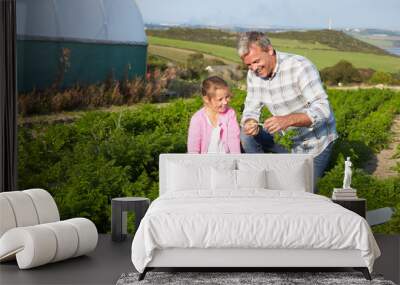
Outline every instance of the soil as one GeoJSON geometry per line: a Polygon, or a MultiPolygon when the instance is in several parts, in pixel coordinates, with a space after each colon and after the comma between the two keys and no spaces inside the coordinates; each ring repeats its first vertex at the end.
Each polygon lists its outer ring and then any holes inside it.
{"type": "Polygon", "coordinates": [[[385,178],[397,176],[400,174],[392,168],[398,163],[396,162],[400,163],[400,158],[392,158],[396,154],[397,148],[400,142],[400,115],[397,115],[394,119],[391,129],[393,136],[392,140],[388,147],[377,154],[366,164],[365,169],[367,172],[378,178],[384,179],[385,178]]]}

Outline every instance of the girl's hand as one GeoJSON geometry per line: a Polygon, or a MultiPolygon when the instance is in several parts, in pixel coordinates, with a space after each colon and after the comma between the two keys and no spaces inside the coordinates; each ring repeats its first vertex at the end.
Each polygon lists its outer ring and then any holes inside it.
{"type": "Polygon", "coordinates": [[[254,119],[250,119],[246,120],[243,126],[244,130],[244,132],[246,135],[253,136],[257,135],[259,131],[259,126],[258,122],[254,119]]]}

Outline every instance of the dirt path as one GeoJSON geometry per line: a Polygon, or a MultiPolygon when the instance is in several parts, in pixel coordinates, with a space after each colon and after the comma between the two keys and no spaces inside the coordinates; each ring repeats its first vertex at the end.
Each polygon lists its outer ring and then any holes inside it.
{"type": "Polygon", "coordinates": [[[381,84],[375,85],[364,85],[360,84],[362,85],[348,86],[328,86],[328,89],[345,90],[350,90],[369,89],[389,89],[395,91],[400,91],[400,86],[385,85],[381,84]]]}
{"type": "Polygon", "coordinates": [[[398,172],[390,169],[395,166],[398,161],[400,164],[400,158],[394,159],[391,157],[396,153],[396,149],[400,142],[400,115],[398,115],[394,118],[391,130],[392,134],[393,132],[393,137],[392,141],[389,145],[388,148],[384,149],[366,164],[365,169],[366,171],[376,177],[381,179],[390,177],[399,176],[398,172]]]}

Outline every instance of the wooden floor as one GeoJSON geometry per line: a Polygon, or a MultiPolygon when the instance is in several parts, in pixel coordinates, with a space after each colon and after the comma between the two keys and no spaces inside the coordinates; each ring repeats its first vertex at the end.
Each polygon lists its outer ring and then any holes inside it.
{"type": "MultiPolygon", "coordinates": [[[[19,270],[17,266],[16,262],[11,262],[0,264],[0,285],[19,284],[115,284],[122,273],[135,271],[130,258],[130,250],[132,237],[121,243],[111,242],[111,235],[99,235],[99,242],[95,251],[88,255],[75,258],[27,270],[19,270]]],[[[394,281],[396,284],[400,284],[400,235],[393,236],[385,235],[374,235],[382,252],[382,256],[376,261],[374,268],[374,272],[383,274],[386,279],[394,281]]]]}
{"type": "Polygon", "coordinates": [[[400,284],[400,235],[385,235],[377,234],[374,235],[377,242],[381,251],[381,257],[376,260],[374,267],[374,272],[380,273],[384,275],[385,279],[391,280],[397,284],[400,284]]]}
{"type": "Polygon", "coordinates": [[[86,256],[82,256],[75,258],[62,261],[27,270],[19,270],[16,262],[11,262],[0,264],[0,285],[19,284],[111,284],[115,284],[122,273],[135,271],[130,258],[132,238],[123,242],[117,243],[111,241],[111,235],[100,234],[98,244],[96,250],[86,256]]]}

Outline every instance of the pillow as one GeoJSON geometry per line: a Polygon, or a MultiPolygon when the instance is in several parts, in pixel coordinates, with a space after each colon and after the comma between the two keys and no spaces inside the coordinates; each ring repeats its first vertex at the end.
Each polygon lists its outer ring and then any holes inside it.
{"type": "Polygon", "coordinates": [[[224,160],[206,161],[208,160],[200,161],[191,161],[187,159],[179,160],[169,161],[166,167],[168,168],[167,187],[168,191],[202,190],[211,190],[212,187],[211,182],[211,169],[214,168],[220,170],[228,171],[235,169],[236,164],[235,160],[224,160]]]}
{"type": "Polygon", "coordinates": [[[264,169],[260,170],[237,170],[236,173],[237,188],[267,188],[267,171],[264,169]]]}
{"type": "Polygon", "coordinates": [[[174,163],[170,163],[169,166],[168,188],[172,191],[180,191],[198,189],[210,189],[210,167],[187,166],[179,164],[174,163]]]}
{"type": "Polygon", "coordinates": [[[226,169],[219,169],[212,167],[211,170],[211,189],[216,190],[220,189],[229,190],[235,190],[236,188],[236,170],[226,169]]]}
{"type": "Polygon", "coordinates": [[[253,171],[257,170],[266,169],[266,174],[267,188],[277,190],[302,191],[307,191],[311,184],[309,177],[307,165],[305,161],[289,161],[282,155],[282,159],[266,160],[259,159],[251,160],[238,159],[238,170],[249,170],[253,171]]]}
{"type": "Polygon", "coordinates": [[[238,170],[220,169],[212,168],[211,173],[211,188],[214,190],[237,190],[243,188],[266,188],[267,186],[266,170],[249,170],[251,171],[243,170],[238,170]]]}
{"type": "Polygon", "coordinates": [[[279,190],[300,191],[306,192],[307,190],[308,180],[305,174],[304,168],[304,163],[301,163],[293,165],[290,172],[290,177],[284,170],[280,169],[271,169],[267,172],[268,188],[279,190]]]}

